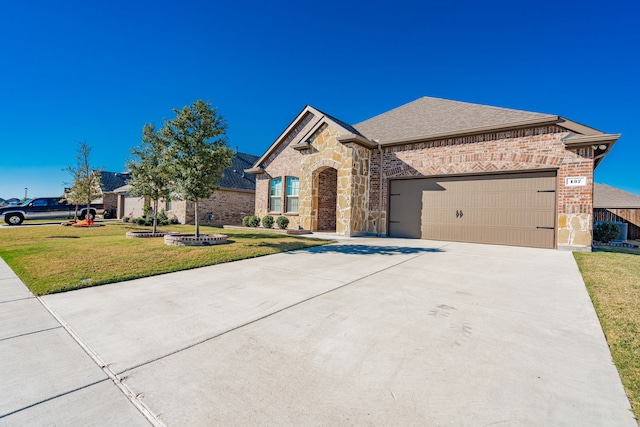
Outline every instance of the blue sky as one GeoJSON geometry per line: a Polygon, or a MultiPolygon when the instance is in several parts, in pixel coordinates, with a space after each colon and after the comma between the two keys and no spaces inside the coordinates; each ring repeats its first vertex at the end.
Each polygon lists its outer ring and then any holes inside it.
{"type": "Polygon", "coordinates": [[[307,103],[353,124],[423,96],[430,96],[559,115],[609,133],[624,134],[596,170],[596,181],[640,194],[640,25],[640,7],[637,1],[448,1],[354,1],[330,2],[253,1],[235,2],[199,1],[121,1],[97,2],[24,0],[4,3],[0,15],[0,94],[0,198],[23,197],[26,186],[29,196],[59,195],[70,178],[62,169],[73,164],[79,140],[93,146],[92,165],[111,171],[122,171],[132,147],[140,143],[143,124],[173,118],[173,111],[200,98],[211,102],[227,120],[230,146],[260,156],[307,103]]]}

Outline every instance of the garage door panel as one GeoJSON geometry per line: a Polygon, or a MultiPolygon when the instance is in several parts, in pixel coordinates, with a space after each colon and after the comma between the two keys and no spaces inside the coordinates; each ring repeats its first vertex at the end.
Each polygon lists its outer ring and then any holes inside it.
{"type": "MultiPolygon", "coordinates": [[[[426,239],[475,242],[551,248],[555,246],[555,236],[556,172],[530,172],[528,173],[463,177],[427,178],[391,182],[390,188],[402,192],[396,200],[390,198],[390,218],[405,217],[403,227],[395,227],[402,232],[404,237],[420,237],[426,239]],[[417,204],[415,198],[419,198],[422,202],[417,204]]],[[[397,236],[394,232],[394,224],[389,223],[390,235],[397,236]]]]}

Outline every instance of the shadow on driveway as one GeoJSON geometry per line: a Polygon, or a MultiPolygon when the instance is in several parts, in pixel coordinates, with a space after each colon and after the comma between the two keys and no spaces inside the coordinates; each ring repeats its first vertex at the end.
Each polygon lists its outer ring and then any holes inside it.
{"type": "Polygon", "coordinates": [[[436,248],[423,248],[415,247],[393,246],[380,246],[356,244],[334,244],[330,245],[319,246],[306,249],[307,251],[315,253],[334,253],[345,254],[368,255],[373,255],[377,254],[382,255],[406,255],[424,253],[431,253],[444,252],[443,250],[436,248]]]}

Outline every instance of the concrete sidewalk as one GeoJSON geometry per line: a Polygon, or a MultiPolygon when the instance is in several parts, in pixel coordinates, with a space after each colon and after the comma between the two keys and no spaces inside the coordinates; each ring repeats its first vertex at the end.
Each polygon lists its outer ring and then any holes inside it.
{"type": "MultiPolygon", "coordinates": [[[[551,250],[400,239],[352,239],[326,246],[48,296],[41,299],[78,338],[79,344],[71,339],[42,305],[30,309],[43,319],[22,331],[16,326],[0,344],[0,357],[13,362],[0,368],[0,374],[12,383],[0,386],[2,401],[23,383],[22,397],[0,411],[0,424],[13,425],[48,417],[59,412],[85,416],[75,424],[131,424],[147,422],[133,403],[149,409],[152,421],[173,425],[582,425],[637,426],[572,254],[551,250]],[[27,354],[32,347],[46,348],[52,355],[29,362],[27,354]],[[56,356],[59,371],[71,370],[65,384],[49,372],[56,356]],[[23,347],[4,345],[22,339],[34,339],[23,347]],[[119,414],[121,418],[103,423],[104,414],[119,414]],[[97,402],[105,402],[88,415],[82,412],[97,402]]],[[[1,272],[0,291],[4,304],[40,303],[25,292],[17,278],[1,272]],[[5,283],[26,295],[5,297],[5,283]]],[[[17,308],[2,324],[26,324],[17,308]]]]}
{"type": "Polygon", "coordinates": [[[92,359],[10,269],[1,258],[0,261],[0,426],[53,425],[71,425],[148,426],[149,422],[144,417],[92,359]]]}

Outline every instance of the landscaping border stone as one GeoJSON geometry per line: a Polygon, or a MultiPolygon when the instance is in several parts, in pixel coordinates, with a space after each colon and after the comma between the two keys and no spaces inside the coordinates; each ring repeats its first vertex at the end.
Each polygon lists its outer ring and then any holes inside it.
{"type": "Polygon", "coordinates": [[[262,232],[268,232],[284,234],[297,235],[312,234],[310,230],[286,229],[284,230],[277,228],[268,229],[263,227],[248,227],[228,225],[223,225],[225,226],[222,228],[229,229],[246,230],[262,232]]]}
{"type": "Polygon", "coordinates": [[[166,234],[164,237],[164,241],[166,245],[181,246],[208,246],[227,243],[228,235],[218,234],[201,234],[197,237],[193,234],[166,234]]]}
{"type": "Polygon", "coordinates": [[[155,232],[149,231],[133,231],[131,232],[126,232],[126,238],[146,238],[163,237],[168,234],[179,234],[178,232],[168,231],[158,231],[154,233],[155,232]]]}

